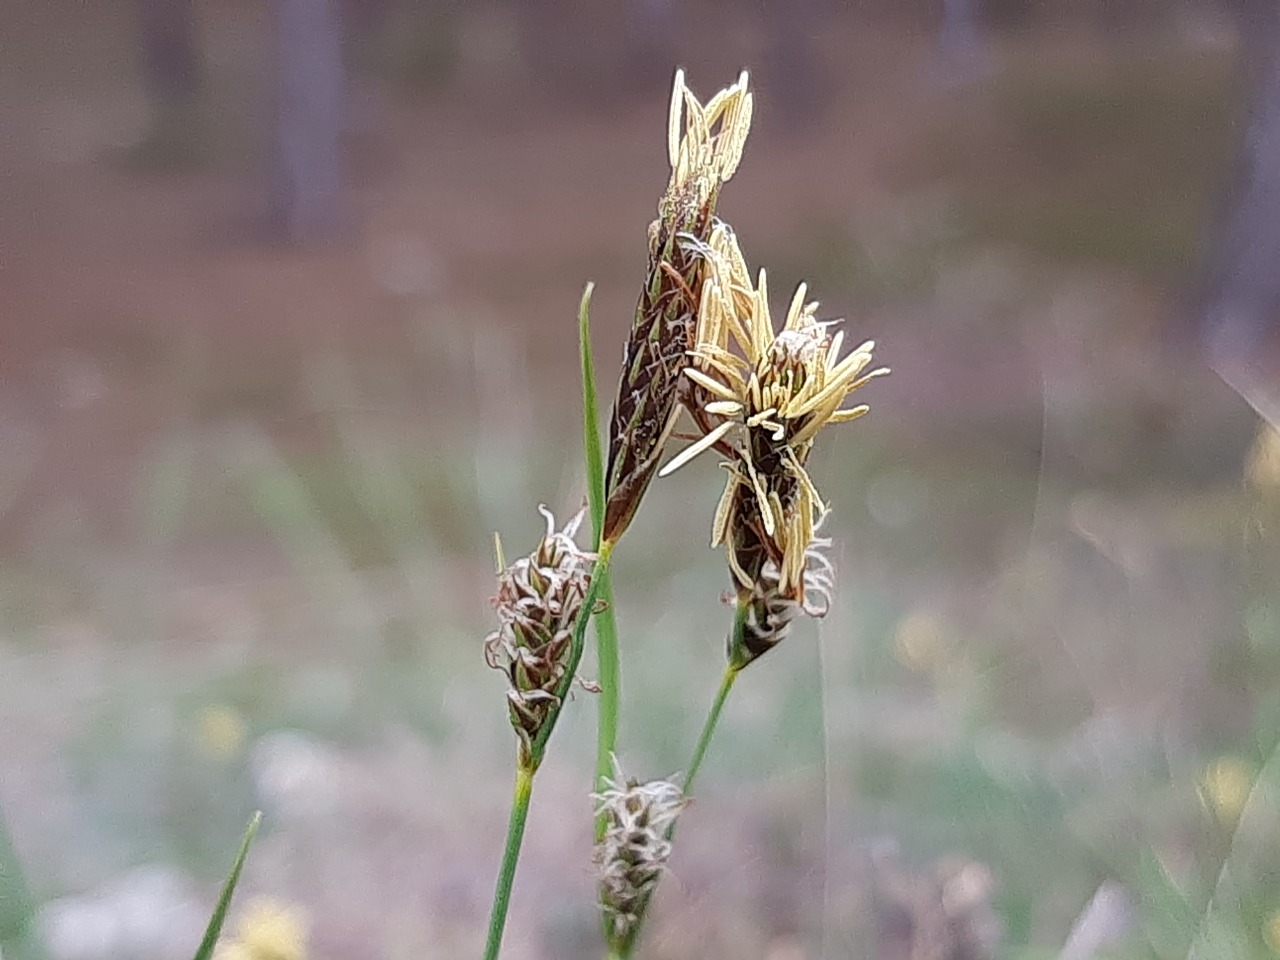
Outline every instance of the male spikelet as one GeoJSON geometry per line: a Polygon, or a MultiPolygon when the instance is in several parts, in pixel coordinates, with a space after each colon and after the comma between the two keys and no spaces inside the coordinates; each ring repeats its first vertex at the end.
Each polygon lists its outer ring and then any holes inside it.
{"type": "Polygon", "coordinates": [[[747,92],[747,74],[702,105],[685,86],[683,71],[676,72],[668,125],[668,149],[672,172],[668,188],[659,202],[658,217],[649,228],[649,260],[645,283],[625,349],[623,367],[610,425],[606,482],[607,496],[602,542],[615,543],[629,525],[654,474],[688,386],[683,377],[688,351],[694,348],[699,304],[708,268],[708,243],[716,227],[715,212],[720,189],[736,172],[750,125],[753,96],[747,92]]]}

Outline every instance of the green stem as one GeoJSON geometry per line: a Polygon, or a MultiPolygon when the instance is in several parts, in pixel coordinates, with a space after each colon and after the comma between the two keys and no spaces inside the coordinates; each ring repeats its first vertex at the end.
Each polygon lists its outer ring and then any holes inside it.
{"type": "MultiPolygon", "coordinates": [[[[686,797],[692,796],[692,786],[704,759],[727,699],[741,668],[730,663],[725,669],[719,686],[696,745],[683,781],[682,789],[686,797]]],[[[654,890],[650,890],[636,912],[638,918],[628,938],[623,942],[611,948],[606,960],[628,960],[631,956],[643,927],[654,890]]],[[[678,822],[672,824],[666,832],[666,839],[670,844],[674,839],[678,822]]]]}
{"type": "Polygon", "coordinates": [[[724,705],[740,670],[729,664],[725,669],[721,682],[705,722],[685,775],[682,790],[687,797],[691,795],[693,783],[702,763],[719,720],[724,705]]]}
{"type": "MultiPolygon", "coordinates": [[[[612,763],[616,747],[620,692],[620,667],[617,638],[617,627],[611,578],[607,567],[602,576],[602,594],[606,607],[595,618],[599,686],[597,744],[595,779],[597,791],[604,789],[604,780],[612,774],[612,763]]],[[[607,820],[604,814],[599,814],[595,824],[595,838],[598,842],[604,835],[607,820]]]]}
{"type": "Polygon", "coordinates": [[[517,770],[511,811],[502,861],[496,884],[484,956],[484,960],[496,960],[500,950],[515,872],[520,853],[530,803],[534,772],[533,767],[519,766],[517,770]]]}

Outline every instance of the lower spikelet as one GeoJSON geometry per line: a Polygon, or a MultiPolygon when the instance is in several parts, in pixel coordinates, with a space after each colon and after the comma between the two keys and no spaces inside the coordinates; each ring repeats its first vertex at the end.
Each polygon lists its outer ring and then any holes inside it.
{"type": "Polygon", "coordinates": [[[671,852],[669,831],[688,802],[680,787],[669,780],[655,780],[643,783],[624,777],[615,757],[614,762],[615,777],[605,780],[605,789],[592,796],[607,826],[595,849],[599,900],[608,922],[608,936],[612,945],[624,944],[633,934],[645,902],[656,886],[671,852]]]}
{"type": "Polygon", "coordinates": [[[487,665],[505,673],[509,681],[508,699],[511,723],[520,739],[522,753],[527,751],[559,704],[557,692],[567,671],[574,628],[588,591],[596,554],[580,550],[573,538],[583,518],[582,511],[557,532],[553,515],[544,507],[539,507],[548,527],[535,552],[514,562],[500,574],[498,592],[493,601],[500,626],[485,639],[484,650],[487,665]]]}

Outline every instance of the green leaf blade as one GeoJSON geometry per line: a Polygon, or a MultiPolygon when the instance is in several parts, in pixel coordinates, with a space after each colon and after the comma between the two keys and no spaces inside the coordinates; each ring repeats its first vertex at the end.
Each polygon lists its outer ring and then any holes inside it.
{"type": "Polygon", "coordinates": [[[254,813],[243,837],[238,853],[231,870],[222,888],[206,931],[193,960],[210,960],[220,936],[229,906],[239,880],[250,847],[261,823],[262,815],[260,811],[254,813]]]}
{"type": "Polygon", "coordinates": [[[598,401],[593,354],[591,349],[589,312],[594,283],[588,283],[583,292],[578,313],[582,377],[584,449],[589,509],[592,525],[594,549],[599,549],[605,506],[605,481],[598,401]]]}

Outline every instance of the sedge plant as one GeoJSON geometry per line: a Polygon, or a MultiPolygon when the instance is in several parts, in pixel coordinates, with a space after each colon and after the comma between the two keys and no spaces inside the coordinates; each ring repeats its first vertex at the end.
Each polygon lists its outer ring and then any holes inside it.
{"type": "Polygon", "coordinates": [[[545,506],[546,530],[533,552],[505,566],[499,549],[499,584],[494,604],[499,627],[485,640],[485,660],[508,678],[508,712],[516,737],[515,784],[509,826],[495,890],[484,960],[498,958],[535,778],[581,662],[588,622],[596,623],[599,709],[594,789],[597,886],[606,958],[630,958],[641,937],[651,900],[671,854],[676,829],[738,674],[784,640],[797,618],[825,616],[836,584],[829,540],[818,533],[829,511],[806,466],[823,428],[860,418],[868,407],[845,405],[849,395],[888,369],[871,369],[873,342],[845,351],[840,322],[820,319],[803,283],[795,291],[780,327],[773,321],[766,271],[751,275],[734,229],[716,214],[720,192],[739,167],[754,107],[746,73],[703,104],[676,72],[667,130],[671,176],[648,232],[648,262],[603,443],[590,334],[590,284],[578,309],[588,506],[559,530],[545,506]],[[625,776],[617,758],[620,657],[610,575],[612,553],[636,517],[649,484],[709,451],[717,453],[727,477],[711,521],[711,546],[723,548],[732,592],[725,667],[683,777],[642,781],[625,776]],[[688,445],[663,465],[666,448],[681,421],[689,424],[688,445]],[[575,540],[584,512],[590,516],[590,543],[583,549],[575,540]]]}

